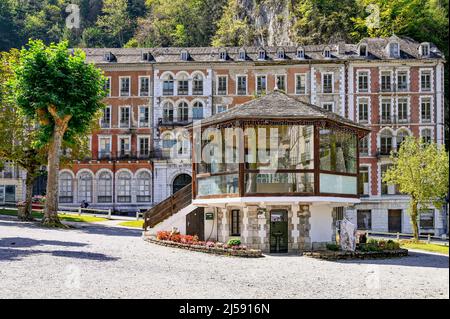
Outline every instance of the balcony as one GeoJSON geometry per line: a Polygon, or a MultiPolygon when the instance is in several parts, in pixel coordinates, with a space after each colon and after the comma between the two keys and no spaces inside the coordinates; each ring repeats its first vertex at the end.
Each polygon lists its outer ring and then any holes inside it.
{"type": "Polygon", "coordinates": [[[393,117],[388,116],[390,117],[380,117],[378,121],[378,124],[392,124],[394,123],[393,118],[393,117]]]}
{"type": "Polygon", "coordinates": [[[184,126],[189,124],[193,122],[194,118],[181,119],[169,118],[158,118],[158,126],[161,127],[169,127],[184,126]]]}
{"type": "Polygon", "coordinates": [[[393,148],[389,147],[383,147],[381,148],[377,148],[376,155],[377,157],[386,156],[390,156],[391,152],[392,150],[393,152],[393,148]]]}

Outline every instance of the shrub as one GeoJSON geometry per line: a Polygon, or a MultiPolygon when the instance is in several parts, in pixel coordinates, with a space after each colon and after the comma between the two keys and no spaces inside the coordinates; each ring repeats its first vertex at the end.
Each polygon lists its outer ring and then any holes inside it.
{"type": "Polygon", "coordinates": [[[229,239],[227,243],[227,246],[229,246],[233,247],[241,245],[241,243],[240,239],[239,239],[231,238],[233,239],[229,239]]]}
{"type": "Polygon", "coordinates": [[[327,243],[329,244],[326,244],[326,248],[331,251],[338,251],[340,248],[338,244],[331,243],[327,243]]]}
{"type": "Polygon", "coordinates": [[[168,240],[170,235],[170,233],[166,231],[158,231],[156,236],[158,240],[168,240]]]}

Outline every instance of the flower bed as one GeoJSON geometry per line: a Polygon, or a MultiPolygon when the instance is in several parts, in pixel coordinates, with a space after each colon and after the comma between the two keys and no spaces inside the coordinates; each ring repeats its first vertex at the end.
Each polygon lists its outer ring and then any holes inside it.
{"type": "Polygon", "coordinates": [[[249,249],[245,246],[242,245],[235,240],[233,245],[210,241],[199,241],[197,236],[184,235],[163,231],[157,233],[156,239],[149,236],[144,236],[144,240],[153,243],[165,246],[180,248],[196,251],[221,255],[243,257],[249,257],[253,258],[258,257],[263,257],[261,250],[249,249]]]}

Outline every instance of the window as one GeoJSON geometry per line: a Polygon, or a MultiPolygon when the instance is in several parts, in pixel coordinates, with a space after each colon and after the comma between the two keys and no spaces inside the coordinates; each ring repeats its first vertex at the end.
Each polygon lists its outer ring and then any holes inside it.
{"type": "Polygon", "coordinates": [[[112,202],[112,174],[108,172],[104,171],[99,174],[98,179],[97,201],[100,203],[108,203],[112,202]]]}
{"type": "Polygon", "coordinates": [[[401,129],[403,130],[398,131],[396,139],[397,146],[397,150],[399,150],[401,146],[402,143],[409,134],[407,130],[401,129]]]}
{"type": "Polygon", "coordinates": [[[357,210],[357,229],[360,230],[371,230],[371,210],[357,210]]]}
{"type": "Polygon", "coordinates": [[[78,201],[80,202],[85,201],[89,203],[92,202],[92,183],[93,181],[92,174],[88,172],[82,172],[79,177],[78,186],[78,201]]]}
{"type": "Polygon", "coordinates": [[[182,74],[177,80],[178,86],[177,94],[180,95],[188,95],[188,79],[187,75],[182,74]]]}
{"type": "Polygon", "coordinates": [[[151,200],[151,193],[150,195],[151,190],[150,187],[151,177],[150,173],[143,171],[145,172],[140,172],[138,176],[137,177],[137,202],[150,202],[151,200]]]}
{"type": "Polygon", "coordinates": [[[227,106],[225,105],[216,105],[216,114],[219,113],[225,112],[227,110],[227,106]]]}
{"type": "Polygon", "coordinates": [[[17,202],[16,201],[16,186],[14,185],[0,185],[0,203],[8,202],[13,203],[17,202]]]}
{"type": "Polygon", "coordinates": [[[240,236],[240,229],[239,225],[240,217],[240,210],[232,210],[231,213],[231,236],[240,236]]]}
{"type": "Polygon", "coordinates": [[[217,95],[227,95],[227,76],[218,76],[217,79],[217,95]]]}
{"type": "Polygon", "coordinates": [[[150,154],[150,148],[149,150],[150,145],[150,141],[149,137],[138,137],[139,157],[144,158],[148,157],[150,154]]]}
{"type": "Polygon", "coordinates": [[[392,134],[389,130],[385,130],[381,133],[380,134],[380,155],[389,155],[392,149],[392,134]]]}
{"type": "Polygon", "coordinates": [[[393,58],[399,57],[400,50],[399,49],[399,44],[397,43],[390,43],[389,46],[389,55],[392,59],[393,58]]]}
{"type": "Polygon", "coordinates": [[[369,154],[369,136],[366,136],[361,139],[360,138],[359,145],[359,151],[361,156],[368,156],[369,154]]]}
{"type": "Polygon", "coordinates": [[[195,102],[193,106],[193,119],[195,120],[199,120],[204,118],[203,113],[203,104],[200,102],[195,102]]]}
{"type": "Polygon", "coordinates": [[[163,95],[173,95],[174,93],[174,80],[172,76],[171,75],[167,75],[164,80],[163,83],[163,95]]]}
{"type": "Polygon", "coordinates": [[[297,74],[296,77],[296,94],[306,94],[306,74],[297,74]]]}
{"type": "Polygon", "coordinates": [[[359,51],[359,55],[362,56],[367,56],[367,45],[363,44],[361,46],[360,44],[359,51]]]}
{"type": "Polygon", "coordinates": [[[330,102],[325,102],[327,103],[322,103],[322,108],[328,111],[333,112],[333,109],[334,103],[330,102]]]}
{"type": "Polygon", "coordinates": [[[119,155],[122,157],[130,156],[131,148],[130,142],[130,138],[129,136],[125,137],[120,137],[119,135],[118,139],[119,155]]]}
{"type": "Polygon", "coordinates": [[[111,106],[108,106],[103,109],[103,113],[100,124],[101,128],[110,128],[111,126],[111,106]]]}
{"type": "Polygon", "coordinates": [[[179,134],[176,142],[177,150],[178,155],[188,155],[189,153],[189,149],[190,143],[189,139],[185,138],[182,134],[179,134]]]}
{"type": "Polygon", "coordinates": [[[117,189],[117,202],[131,202],[131,174],[127,172],[123,171],[119,172],[117,178],[118,178],[117,189]]]}
{"type": "Polygon", "coordinates": [[[286,92],[286,76],[284,75],[276,75],[276,88],[279,90],[286,92]]]}
{"type": "Polygon", "coordinates": [[[361,166],[359,170],[358,192],[359,195],[364,196],[368,196],[369,194],[369,170],[367,166],[361,166]]]}
{"type": "Polygon", "coordinates": [[[303,59],[305,58],[305,54],[303,48],[298,48],[296,54],[297,58],[299,59],[303,59]]]}
{"type": "Polygon", "coordinates": [[[431,71],[421,71],[421,91],[423,92],[427,92],[431,91],[431,71]]]}
{"type": "Polygon", "coordinates": [[[72,203],[73,201],[73,181],[72,176],[70,173],[66,172],[62,172],[60,175],[59,180],[59,202],[62,203],[72,203]]]}
{"type": "Polygon", "coordinates": [[[423,43],[425,44],[421,44],[420,49],[420,55],[424,57],[429,56],[430,52],[430,47],[428,43],[423,43]]]}
{"type": "Polygon", "coordinates": [[[403,123],[409,122],[408,121],[408,99],[406,98],[398,98],[397,109],[398,122],[403,123]]]}
{"type": "Polygon", "coordinates": [[[119,108],[120,112],[120,118],[119,127],[122,128],[128,128],[130,125],[130,107],[121,107],[119,108]]]}
{"type": "Polygon", "coordinates": [[[382,71],[381,74],[381,91],[385,92],[387,91],[391,91],[391,72],[387,71],[382,71]]]}
{"type": "MultiPolygon", "coordinates": [[[[320,143],[319,147],[320,163],[320,170],[357,174],[357,157],[356,157],[358,142],[356,135],[336,129],[330,129],[320,129],[320,143]]],[[[356,186],[354,191],[356,194],[356,186]]],[[[355,187],[356,185],[356,178],[355,180],[355,187]]]]}
{"type": "Polygon", "coordinates": [[[187,122],[189,118],[188,116],[189,108],[187,103],[186,102],[182,102],[178,104],[178,121],[181,122],[187,122]]]}
{"type": "Polygon", "coordinates": [[[149,107],[147,106],[140,106],[139,109],[139,127],[148,127],[149,125],[149,107]]]}
{"type": "Polygon", "coordinates": [[[384,175],[391,165],[392,164],[385,164],[381,165],[381,188],[381,193],[382,195],[395,194],[395,186],[393,185],[389,185],[385,182],[384,181],[384,175]]]}
{"type": "Polygon", "coordinates": [[[187,61],[189,59],[189,55],[187,51],[182,51],[181,54],[181,60],[183,61],[187,61]]]}
{"type": "Polygon", "coordinates": [[[174,111],[173,104],[170,102],[165,102],[163,105],[163,120],[165,123],[169,123],[173,122],[174,118],[174,111]]]}
{"type": "Polygon", "coordinates": [[[109,97],[111,96],[111,77],[107,77],[106,80],[105,86],[105,90],[108,98],[109,97]]]}
{"type": "Polygon", "coordinates": [[[421,137],[423,141],[423,142],[427,143],[431,143],[432,139],[432,133],[430,129],[422,129],[421,132],[421,137]]]}
{"type": "Polygon", "coordinates": [[[434,230],[434,210],[432,209],[421,209],[419,215],[419,221],[420,229],[423,230],[434,230]]]}
{"type": "Polygon", "coordinates": [[[391,123],[391,100],[389,99],[382,99],[381,102],[381,123],[383,124],[387,123],[391,123]]]}
{"type": "Polygon", "coordinates": [[[332,93],[333,91],[333,74],[329,73],[324,73],[322,79],[322,92],[325,93],[332,93]]]}
{"type": "Polygon", "coordinates": [[[111,155],[111,138],[109,137],[99,137],[99,157],[100,159],[105,158],[109,158],[111,155]]]}
{"type": "Polygon", "coordinates": [[[369,75],[367,71],[362,71],[364,72],[358,72],[358,92],[368,92],[368,81],[369,75]]]}
{"type": "Polygon", "coordinates": [[[162,147],[167,150],[171,149],[176,143],[176,139],[174,139],[173,135],[169,133],[169,134],[164,135],[162,139],[162,147]]]}
{"type": "Polygon", "coordinates": [[[148,77],[139,77],[140,82],[139,85],[139,95],[142,96],[149,96],[150,88],[150,78],[148,77]]]}
{"type": "Polygon", "coordinates": [[[130,96],[130,78],[128,77],[123,77],[125,78],[120,78],[120,96],[130,96]]]}
{"type": "Polygon", "coordinates": [[[284,50],[280,48],[280,49],[277,50],[277,59],[283,59],[285,58],[285,54],[284,50]]]}
{"type": "Polygon", "coordinates": [[[431,121],[431,99],[429,98],[422,98],[421,101],[421,122],[426,123],[430,123],[431,121]]]}
{"type": "Polygon", "coordinates": [[[245,76],[237,76],[237,95],[247,95],[247,77],[245,76]]]}
{"type": "Polygon", "coordinates": [[[397,90],[400,91],[407,91],[408,89],[408,72],[406,71],[399,71],[397,74],[397,90]]]}
{"type": "Polygon", "coordinates": [[[264,94],[266,93],[267,85],[267,77],[264,75],[259,75],[261,76],[257,76],[256,81],[257,79],[256,88],[256,94],[259,95],[264,94]]]}
{"type": "Polygon", "coordinates": [[[223,61],[227,60],[227,52],[223,50],[219,52],[219,59],[223,61]]]}
{"type": "Polygon", "coordinates": [[[360,123],[368,123],[369,121],[369,112],[368,108],[369,108],[367,99],[359,99],[358,108],[358,119],[360,123]]]}
{"type": "Polygon", "coordinates": [[[244,49],[241,49],[239,52],[239,60],[245,61],[246,59],[246,53],[244,49]]]}
{"type": "Polygon", "coordinates": [[[326,58],[330,58],[331,56],[330,49],[326,48],[323,53],[323,56],[326,58]]]}
{"type": "Polygon", "coordinates": [[[201,75],[197,74],[196,74],[193,79],[193,95],[203,95],[203,78],[201,75]]]}
{"type": "Polygon", "coordinates": [[[258,55],[258,60],[265,60],[266,56],[266,54],[264,50],[259,50],[258,55]]]}

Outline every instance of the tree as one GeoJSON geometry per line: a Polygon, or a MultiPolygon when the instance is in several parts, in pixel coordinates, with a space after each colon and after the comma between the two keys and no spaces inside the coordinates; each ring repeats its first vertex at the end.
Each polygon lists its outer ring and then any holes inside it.
{"type": "Polygon", "coordinates": [[[441,208],[448,190],[449,166],[449,161],[448,154],[443,146],[438,146],[433,143],[426,143],[421,139],[417,139],[413,137],[409,137],[403,141],[397,155],[390,155],[393,165],[385,174],[383,179],[386,183],[398,185],[401,193],[410,195],[410,199],[409,212],[415,240],[418,240],[419,231],[418,226],[419,209],[424,208],[432,204],[437,208],[441,208]]]}
{"type": "Polygon", "coordinates": [[[101,102],[106,95],[104,88],[105,80],[100,70],[93,65],[86,63],[84,51],[77,49],[69,51],[67,42],[47,46],[41,41],[29,41],[28,47],[21,50],[19,62],[14,66],[15,77],[14,86],[18,106],[30,119],[39,122],[37,147],[48,147],[48,161],[47,196],[44,211],[43,224],[50,226],[62,226],[57,216],[58,194],[58,175],[63,141],[69,144],[75,144],[77,139],[87,133],[90,129],[92,120],[104,106],[101,102]]]}
{"type": "Polygon", "coordinates": [[[104,0],[103,4],[102,15],[98,19],[96,25],[105,33],[103,33],[106,37],[104,45],[109,46],[116,46],[123,47],[132,34],[130,17],[127,10],[127,0],[104,0]]]}

